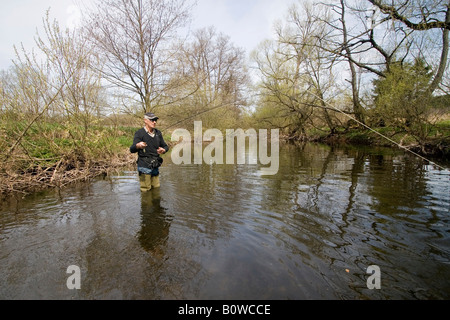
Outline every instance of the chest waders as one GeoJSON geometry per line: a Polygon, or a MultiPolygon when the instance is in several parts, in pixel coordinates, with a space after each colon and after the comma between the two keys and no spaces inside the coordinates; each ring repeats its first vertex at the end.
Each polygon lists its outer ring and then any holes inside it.
{"type": "Polygon", "coordinates": [[[142,160],[148,164],[151,169],[142,168],[138,168],[139,173],[140,187],[142,192],[150,191],[153,188],[159,188],[160,186],[159,172],[158,168],[161,166],[162,162],[162,158],[158,157],[158,158],[149,163],[144,159],[142,160]]]}
{"type": "Polygon", "coordinates": [[[160,182],[159,175],[157,176],[152,176],[148,174],[145,174],[139,173],[140,187],[141,191],[144,192],[150,191],[153,188],[159,188],[160,186],[160,182]]]}

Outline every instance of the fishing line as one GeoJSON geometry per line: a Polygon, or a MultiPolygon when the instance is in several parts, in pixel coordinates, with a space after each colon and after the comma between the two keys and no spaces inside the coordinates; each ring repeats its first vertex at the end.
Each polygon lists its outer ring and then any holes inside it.
{"type": "Polygon", "coordinates": [[[328,108],[336,112],[338,112],[344,115],[352,120],[356,122],[360,125],[375,133],[383,138],[396,145],[400,148],[434,165],[443,170],[447,170],[447,169],[440,165],[415,152],[404,146],[403,146],[395,141],[379,132],[362,122],[353,117],[345,112],[334,107],[329,103],[315,94],[309,91],[307,92],[321,101],[328,105],[328,108]]]}
{"type": "Polygon", "coordinates": [[[182,123],[192,119],[198,116],[220,108],[222,108],[233,104],[231,103],[225,103],[223,104],[222,104],[200,112],[193,115],[168,126],[163,129],[160,130],[163,131],[163,132],[182,123]]]}
{"type": "MultiPolygon", "coordinates": [[[[341,113],[342,114],[355,122],[385,139],[402,149],[430,163],[443,170],[448,170],[440,165],[430,160],[416,152],[400,144],[383,134],[379,132],[362,122],[353,117],[349,114],[332,106],[331,104],[310,91],[306,89],[306,92],[323,102],[327,105],[330,110],[341,113]]],[[[200,115],[214,110],[220,108],[230,105],[230,103],[225,103],[207,110],[201,112],[170,125],[163,129],[162,131],[164,131],[179,124],[189,120],[196,117],[200,115]]]]}

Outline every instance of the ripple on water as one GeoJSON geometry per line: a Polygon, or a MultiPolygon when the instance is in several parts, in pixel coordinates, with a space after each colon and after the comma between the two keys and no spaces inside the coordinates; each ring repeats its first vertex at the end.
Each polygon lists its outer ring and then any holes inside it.
{"type": "Polygon", "coordinates": [[[414,159],[381,151],[335,148],[308,145],[303,148],[282,147],[280,155],[280,173],[274,176],[260,176],[258,165],[196,165],[176,166],[167,161],[161,170],[161,189],[144,194],[140,193],[137,172],[128,171],[56,192],[49,192],[14,203],[3,203],[0,213],[0,298],[163,299],[385,299],[448,298],[450,290],[448,275],[450,271],[448,172],[439,171],[414,159]],[[82,290],[75,295],[64,287],[67,279],[66,268],[72,264],[80,265],[83,275],[82,290]],[[371,291],[366,288],[367,267],[374,264],[381,267],[383,290],[371,291]]]}

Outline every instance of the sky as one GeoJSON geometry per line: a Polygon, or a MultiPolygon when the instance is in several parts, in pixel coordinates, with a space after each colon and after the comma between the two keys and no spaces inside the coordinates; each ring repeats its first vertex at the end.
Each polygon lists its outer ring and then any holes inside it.
{"type": "MultiPolygon", "coordinates": [[[[299,0],[197,0],[197,5],[193,11],[193,19],[191,28],[195,30],[204,27],[215,26],[217,31],[228,35],[235,46],[243,48],[249,53],[263,40],[271,38],[273,34],[273,25],[276,20],[284,17],[289,6],[299,0]]],[[[50,7],[51,18],[57,19],[61,26],[72,26],[77,23],[79,14],[76,5],[79,1],[73,0],[0,0],[1,7],[0,18],[0,70],[5,70],[12,64],[11,60],[15,59],[14,46],[19,47],[23,44],[24,48],[28,51],[35,47],[34,40],[37,30],[42,30],[42,20],[46,12],[50,7]]],[[[86,3],[92,0],[81,0],[86,3]]]]}

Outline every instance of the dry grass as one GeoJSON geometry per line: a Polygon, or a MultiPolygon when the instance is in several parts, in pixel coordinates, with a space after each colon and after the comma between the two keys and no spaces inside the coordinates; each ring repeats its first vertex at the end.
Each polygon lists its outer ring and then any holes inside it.
{"type": "Polygon", "coordinates": [[[125,152],[123,154],[99,161],[93,161],[69,155],[64,157],[54,165],[48,167],[38,166],[32,167],[25,171],[16,171],[14,164],[4,165],[0,173],[0,196],[4,197],[13,193],[17,193],[26,195],[36,191],[51,188],[62,188],[73,183],[83,181],[88,181],[100,175],[105,174],[122,167],[132,165],[135,161],[135,157],[125,152]]]}
{"type": "Polygon", "coordinates": [[[129,153],[127,148],[123,147],[117,152],[106,152],[93,154],[91,149],[76,149],[66,150],[56,156],[56,158],[38,158],[27,152],[25,148],[19,148],[12,153],[8,155],[3,154],[0,158],[0,197],[4,197],[13,193],[17,193],[25,195],[37,191],[49,188],[62,188],[74,182],[87,181],[102,174],[106,174],[112,170],[133,164],[135,157],[129,153]]]}

